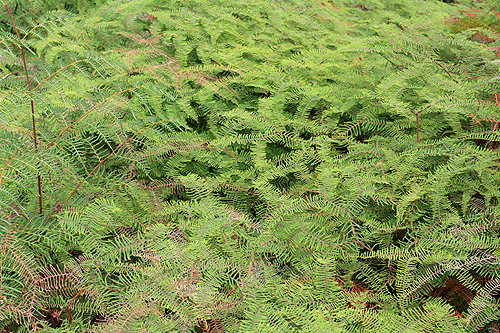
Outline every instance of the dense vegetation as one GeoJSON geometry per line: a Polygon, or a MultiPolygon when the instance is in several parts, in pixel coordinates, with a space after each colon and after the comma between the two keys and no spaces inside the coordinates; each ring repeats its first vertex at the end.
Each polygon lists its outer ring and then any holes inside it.
{"type": "Polygon", "coordinates": [[[251,2],[238,0],[65,0],[2,0],[4,9],[0,14],[0,329],[4,332],[496,332],[500,331],[500,154],[500,90],[500,27],[499,4],[491,1],[462,1],[458,3],[418,0],[256,0],[251,2]]]}

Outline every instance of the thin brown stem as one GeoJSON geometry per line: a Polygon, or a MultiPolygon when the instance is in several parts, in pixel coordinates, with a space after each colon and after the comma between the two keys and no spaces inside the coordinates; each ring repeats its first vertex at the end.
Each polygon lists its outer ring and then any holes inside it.
{"type": "MultiPolygon", "coordinates": [[[[5,1],[5,6],[9,15],[16,34],[19,41],[19,46],[21,50],[26,79],[28,85],[30,98],[31,110],[33,132],[34,144],[36,152],[38,152],[38,144],[36,130],[36,123],[35,116],[34,103],[32,93],[31,82],[29,77],[25,55],[24,48],[22,44],[22,40],[20,36],[15,23],[9,7],[5,1]]],[[[41,214],[43,213],[42,202],[41,177],[39,172],[37,178],[38,191],[39,197],[38,196],[39,208],[39,213],[41,214]]]]}

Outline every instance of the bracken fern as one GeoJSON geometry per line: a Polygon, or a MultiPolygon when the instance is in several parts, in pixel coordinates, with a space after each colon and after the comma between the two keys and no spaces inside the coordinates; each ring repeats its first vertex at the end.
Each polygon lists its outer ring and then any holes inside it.
{"type": "Polygon", "coordinates": [[[463,332],[498,331],[499,245],[498,107],[497,37],[492,33],[488,45],[477,41],[477,25],[459,29],[455,18],[484,4],[453,5],[432,1],[307,1],[210,1],[137,1],[67,1],[5,2],[19,31],[18,39],[7,12],[0,15],[0,215],[0,327],[7,332],[463,332]],[[26,68],[21,60],[21,46],[25,53],[26,68]]]}

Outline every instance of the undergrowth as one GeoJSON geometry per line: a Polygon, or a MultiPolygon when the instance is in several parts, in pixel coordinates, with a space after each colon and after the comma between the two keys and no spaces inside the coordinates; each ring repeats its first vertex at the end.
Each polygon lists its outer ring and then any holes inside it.
{"type": "Polygon", "coordinates": [[[309,1],[164,1],[2,0],[5,9],[0,15],[0,326],[3,332],[496,332],[500,329],[499,294],[500,217],[499,136],[499,9],[497,3],[474,1],[451,4],[425,0],[309,1]]]}

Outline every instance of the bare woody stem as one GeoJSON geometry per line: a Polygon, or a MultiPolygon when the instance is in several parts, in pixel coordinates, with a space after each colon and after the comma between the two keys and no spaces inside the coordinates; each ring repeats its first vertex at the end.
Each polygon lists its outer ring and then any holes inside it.
{"type": "MultiPolygon", "coordinates": [[[[28,84],[30,100],[32,121],[34,144],[36,152],[38,152],[38,144],[36,130],[36,124],[34,106],[31,83],[28,72],[27,66],[24,49],[21,38],[18,31],[12,15],[10,9],[5,1],[5,6],[7,11],[9,15],[14,29],[16,33],[17,37],[19,41],[19,46],[22,52],[22,56],[25,72],[27,84],[28,84]]],[[[42,202],[41,177],[38,171],[37,179],[38,191],[39,213],[41,214],[43,213],[42,202]]]]}

